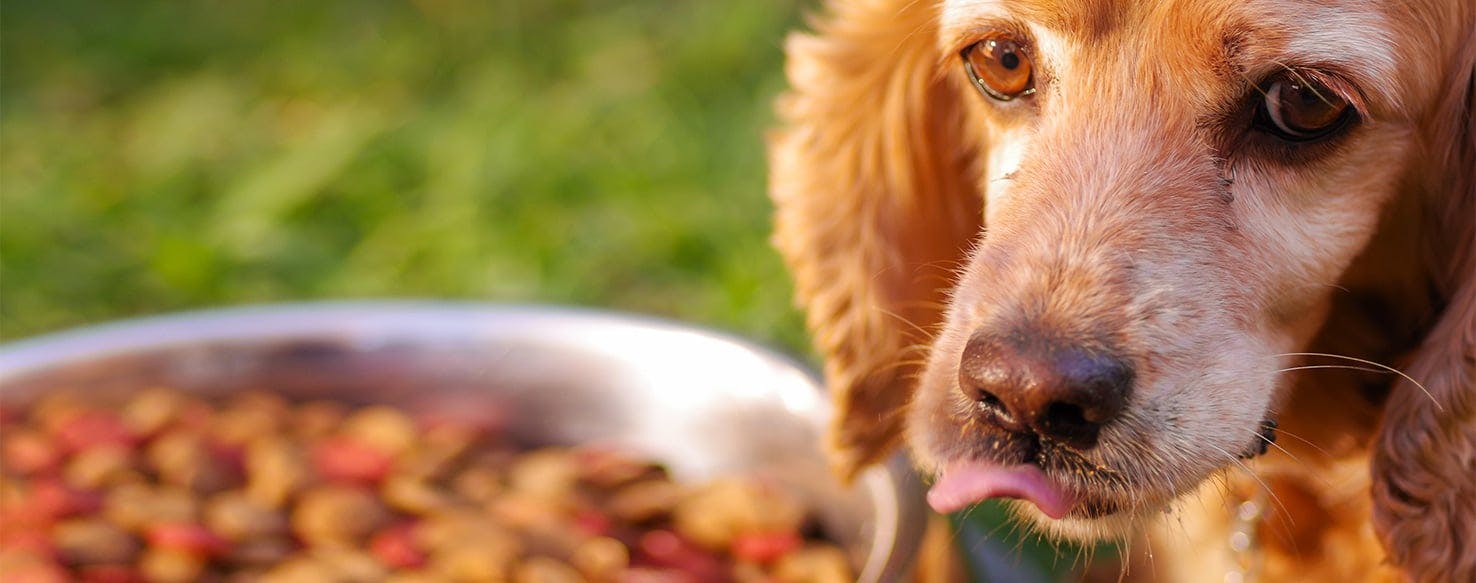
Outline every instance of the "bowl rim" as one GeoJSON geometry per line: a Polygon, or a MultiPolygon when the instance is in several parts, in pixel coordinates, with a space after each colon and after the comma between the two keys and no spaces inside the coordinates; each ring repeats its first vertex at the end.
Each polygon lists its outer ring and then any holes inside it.
{"type": "MultiPolygon", "coordinates": [[[[191,310],[108,321],[0,343],[0,396],[9,382],[69,364],[204,343],[334,336],[351,342],[418,330],[445,332],[447,324],[473,332],[477,322],[546,323],[550,320],[584,324],[595,323],[666,333],[694,334],[708,341],[726,344],[801,375],[816,392],[817,407],[809,408],[810,421],[822,428],[830,421],[831,409],[822,379],[813,369],[792,356],[728,332],[648,314],[557,304],[483,302],[464,300],[391,299],[387,300],[332,300],[257,304],[191,310]]],[[[920,533],[927,519],[921,491],[923,485],[903,452],[857,477],[857,486],[869,490],[875,513],[874,534],[859,574],[863,580],[889,581],[907,578],[921,544],[908,533],[920,533]]]]}

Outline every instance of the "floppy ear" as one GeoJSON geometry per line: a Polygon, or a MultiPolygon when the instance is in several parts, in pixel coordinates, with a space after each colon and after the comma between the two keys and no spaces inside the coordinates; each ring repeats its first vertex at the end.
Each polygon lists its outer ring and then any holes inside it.
{"type": "Polygon", "coordinates": [[[1422,382],[1424,389],[1406,380],[1397,385],[1387,400],[1372,460],[1375,527],[1392,561],[1405,570],[1413,581],[1476,581],[1476,116],[1476,36],[1468,18],[1463,34],[1467,37],[1453,73],[1451,88],[1426,134],[1432,136],[1438,150],[1431,152],[1440,170],[1426,177],[1436,185],[1428,191],[1438,195],[1426,212],[1431,217],[1425,231],[1431,238],[1432,253],[1441,263],[1432,277],[1444,308],[1421,344],[1406,373],[1422,382]]]}
{"type": "Polygon", "coordinates": [[[837,405],[827,440],[833,467],[846,479],[892,450],[898,443],[915,375],[968,245],[980,228],[983,201],[976,191],[971,162],[979,156],[978,140],[966,137],[959,90],[941,68],[936,27],[937,2],[913,0],[831,0],[828,15],[815,22],[815,35],[795,34],[787,40],[789,93],[781,97],[777,108],[784,126],[770,137],[770,191],[777,208],[774,240],[795,279],[797,301],[805,310],[815,344],[825,358],[827,384],[837,405]]]}

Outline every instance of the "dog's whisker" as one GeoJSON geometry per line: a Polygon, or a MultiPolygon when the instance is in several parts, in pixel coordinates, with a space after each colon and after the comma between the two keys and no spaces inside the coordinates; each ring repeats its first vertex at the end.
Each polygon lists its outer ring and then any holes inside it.
{"type": "Polygon", "coordinates": [[[1278,435],[1290,437],[1303,443],[1314,449],[1323,455],[1330,457],[1331,454],[1313,442],[1307,439],[1288,431],[1284,428],[1278,427],[1277,431],[1278,435]]]}
{"type": "Polygon", "coordinates": [[[1278,373],[1304,370],[1327,369],[1342,369],[1360,371],[1381,374],[1392,374],[1388,371],[1374,368],[1353,366],[1349,365],[1305,365],[1280,369],[1276,371],[1278,373]]]}
{"type": "Polygon", "coordinates": [[[1212,444],[1206,443],[1205,445],[1221,453],[1234,464],[1259,484],[1285,516],[1291,517],[1289,510],[1267,483],[1259,477],[1256,473],[1234,456],[1222,449],[1212,444]]]}
{"type": "Polygon", "coordinates": [[[1343,359],[1379,368],[1398,375],[1413,384],[1423,392],[1441,413],[1446,409],[1424,385],[1409,375],[1394,367],[1370,360],[1349,356],[1316,352],[1291,352],[1276,355],[1275,357],[1294,356],[1322,357],[1343,359]]]}

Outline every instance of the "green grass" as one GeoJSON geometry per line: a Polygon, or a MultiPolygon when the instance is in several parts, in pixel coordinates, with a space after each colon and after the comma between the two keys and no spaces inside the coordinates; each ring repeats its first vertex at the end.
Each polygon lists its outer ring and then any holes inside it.
{"type": "MultiPolygon", "coordinates": [[[[808,347],[783,266],[767,243],[770,207],[765,195],[763,133],[773,124],[770,103],[782,87],[781,39],[799,23],[803,7],[789,1],[355,0],[292,2],[6,0],[0,27],[0,337],[7,340],[121,317],[222,305],[322,298],[417,297],[583,304],[657,314],[724,328],[801,355],[808,347]]],[[[1026,560],[1049,563],[1048,553],[1027,544],[1026,560]]]]}
{"type": "Polygon", "coordinates": [[[406,296],[574,303],[648,312],[719,326],[798,352],[806,345],[781,264],[766,242],[770,209],[764,193],[763,131],[772,124],[769,103],[782,86],[780,40],[798,20],[799,8],[788,2],[625,2],[425,0],[414,2],[221,2],[170,0],[132,3],[12,0],[4,6],[0,95],[0,268],[0,335],[10,338],[125,316],[216,305],[314,298],[406,296]]]}

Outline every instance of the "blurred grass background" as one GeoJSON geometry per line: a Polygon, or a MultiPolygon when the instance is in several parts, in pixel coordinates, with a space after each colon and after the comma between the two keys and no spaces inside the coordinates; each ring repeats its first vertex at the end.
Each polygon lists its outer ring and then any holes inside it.
{"type": "Polygon", "coordinates": [[[780,41],[801,13],[800,5],[776,0],[729,2],[448,0],[275,2],[14,0],[4,4],[0,93],[0,255],[3,259],[0,333],[8,339],[111,318],[205,306],[309,298],[411,296],[578,303],[646,312],[716,325],[798,352],[807,346],[781,263],[770,249],[762,135],[771,122],[770,100],[782,87],[780,41]]]}
{"type": "MultiPolygon", "coordinates": [[[[0,26],[0,335],[5,340],[121,317],[209,306],[318,298],[415,297],[570,303],[646,312],[724,328],[800,355],[809,348],[782,264],[770,248],[763,145],[773,97],[783,88],[781,39],[814,4],[767,0],[669,2],[656,0],[327,0],[296,2],[5,0],[0,26]]],[[[1024,561],[1061,570],[1045,547],[1010,534],[1002,544],[1025,547],[1024,561]]],[[[997,506],[978,513],[991,526],[1003,519],[997,506]]]]}

